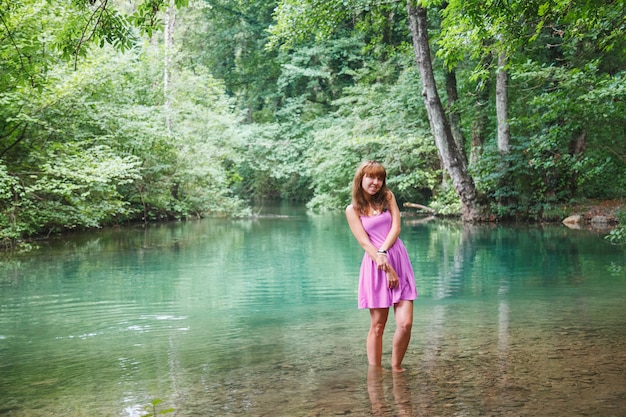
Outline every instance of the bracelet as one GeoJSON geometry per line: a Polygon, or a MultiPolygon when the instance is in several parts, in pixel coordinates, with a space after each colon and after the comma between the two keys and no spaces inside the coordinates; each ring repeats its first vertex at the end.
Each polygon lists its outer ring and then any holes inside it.
{"type": "Polygon", "coordinates": [[[387,255],[387,251],[385,250],[378,250],[377,253],[380,254],[387,255]]]}

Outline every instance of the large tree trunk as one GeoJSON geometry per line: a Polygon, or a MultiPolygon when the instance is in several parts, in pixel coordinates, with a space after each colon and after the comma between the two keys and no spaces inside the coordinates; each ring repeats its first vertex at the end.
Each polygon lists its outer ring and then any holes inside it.
{"type": "Polygon", "coordinates": [[[473,179],[469,174],[464,156],[455,142],[436,86],[430,54],[429,40],[427,30],[427,16],[426,9],[421,6],[414,5],[411,0],[407,1],[409,21],[409,28],[411,32],[416,59],[422,82],[424,99],[431,128],[437,147],[445,169],[448,173],[455,189],[460,198],[462,209],[462,218],[466,221],[477,221],[486,220],[473,179]]]}
{"type": "Polygon", "coordinates": [[[496,79],[496,98],[497,128],[498,135],[497,142],[499,152],[503,155],[510,153],[510,132],[508,116],[508,70],[506,69],[507,61],[506,53],[501,53],[498,58],[498,67],[496,79]]]}
{"type": "MultiPolygon", "coordinates": [[[[507,156],[510,152],[510,134],[508,110],[508,82],[507,57],[505,53],[501,52],[498,57],[498,67],[496,73],[496,104],[497,126],[497,143],[498,149],[501,159],[499,164],[500,178],[499,176],[500,189],[506,189],[510,188],[510,163],[507,156]]],[[[502,196],[497,199],[499,203],[504,206],[508,206],[515,203],[512,198],[506,196],[511,194],[505,191],[502,196]]]]}

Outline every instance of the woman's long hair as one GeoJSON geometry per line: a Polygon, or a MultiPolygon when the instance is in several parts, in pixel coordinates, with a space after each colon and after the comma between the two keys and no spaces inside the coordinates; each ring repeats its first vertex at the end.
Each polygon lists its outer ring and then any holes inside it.
{"type": "Polygon", "coordinates": [[[366,214],[368,205],[371,203],[376,206],[380,206],[382,210],[387,208],[387,198],[389,190],[386,185],[386,171],[382,164],[376,161],[371,160],[362,163],[357,169],[353,180],[352,189],[352,204],[355,209],[362,214],[366,214]],[[382,182],[382,186],[378,192],[372,196],[370,202],[366,199],[365,194],[362,188],[362,181],[365,176],[376,177],[382,182]]]}

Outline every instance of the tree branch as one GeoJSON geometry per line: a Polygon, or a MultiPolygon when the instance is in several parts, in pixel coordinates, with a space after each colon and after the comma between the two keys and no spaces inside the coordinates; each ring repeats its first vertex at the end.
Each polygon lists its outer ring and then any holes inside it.
{"type": "Polygon", "coordinates": [[[6,153],[14,147],[25,138],[25,134],[28,126],[27,122],[26,124],[25,122],[21,133],[15,141],[10,145],[0,152],[0,159],[2,159],[6,153]]]}
{"type": "Polygon", "coordinates": [[[77,65],[79,53],[81,48],[84,43],[92,39],[101,21],[103,15],[106,10],[108,0],[104,0],[97,7],[91,15],[88,21],[83,29],[83,31],[74,52],[75,57],[74,64],[74,69],[77,70],[77,65]],[[87,30],[88,30],[97,13],[98,15],[97,19],[91,32],[87,38],[86,36],[87,30]]]}

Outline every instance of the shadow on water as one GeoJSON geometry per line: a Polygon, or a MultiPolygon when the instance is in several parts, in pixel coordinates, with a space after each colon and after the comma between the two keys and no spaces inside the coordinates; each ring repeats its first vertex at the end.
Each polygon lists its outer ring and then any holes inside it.
{"type": "Polygon", "coordinates": [[[393,321],[385,333],[383,369],[368,369],[364,343],[370,317],[356,308],[357,275],[362,253],[341,215],[315,216],[281,207],[277,212],[267,206],[254,218],[238,220],[219,219],[113,229],[68,236],[52,241],[35,253],[5,259],[0,265],[0,413],[7,416],[92,415],[141,416],[152,399],[162,399],[164,408],[174,407],[176,416],[330,416],[334,415],[381,416],[620,416],[626,414],[626,256],[623,249],[607,245],[600,237],[562,227],[462,225],[435,219],[426,222],[404,217],[402,237],[413,262],[420,296],[415,303],[413,336],[405,361],[407,372],[398,375],[388,371],[393,321]]]}

